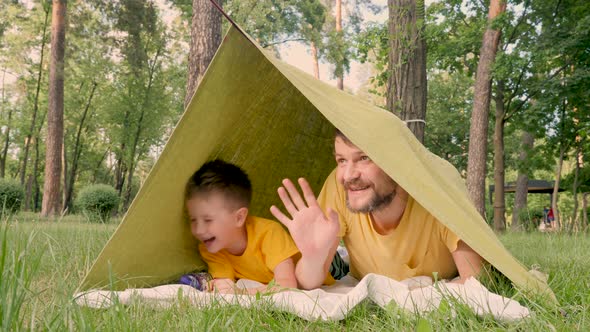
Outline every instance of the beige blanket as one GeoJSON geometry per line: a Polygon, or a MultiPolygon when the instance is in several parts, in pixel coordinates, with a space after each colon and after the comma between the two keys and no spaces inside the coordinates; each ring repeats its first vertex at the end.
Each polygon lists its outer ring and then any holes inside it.
{"type": "MultiPolygon", "coordinates": [[[[346,277],[335,284],[310,291],[288,290],[261,297],[245,295],[232,295],[201,292],[189,286],[183,285],[165,285],[152,288],[138,289],[130,289],[120,292],[93,290],[76,294],[75,299],[79,305],[97,308],[106,308],[118,301],[123,304],[130,304],[134,299],[161,307],[168,307],[175,304],[180,296],[197,306],[214,304],[219,305],[229,305],[236,304],[246,307],[254,307],[262,303],[269,303],[278,310],[290,312],[306,320],[343,320],[349,311],[363,300],[367,298],[382,307],[392,303],[412,313],[423,313],[437,309],[443,298],[449,298],[451,306],[458,302],[463,303],[479,315],[493,315],[496,319],[514,320],[530,316],[529,310],[515,301],[490,292],[474,278],[468,279],[464,285],[440,282],[434,285],[429,277],[416,277],[399,282],[380,275],[370,274],[359,281],[351,277],[346,277]]],[[[237,287],[248,288],[260,286],[256,281],[240,280],[237,287]]]]}

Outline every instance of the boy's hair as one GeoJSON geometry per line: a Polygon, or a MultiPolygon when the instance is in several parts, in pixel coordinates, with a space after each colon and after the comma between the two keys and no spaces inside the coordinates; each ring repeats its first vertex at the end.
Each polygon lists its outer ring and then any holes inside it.
{"type": "Polygon", "coordinates": [[[227,197],[244,207],[249,207],[252,195],[252,188],[251,183],[247,175],[240,167],[222,160],[216,159],[205,164],[191,176],[186,186],[185,193],[185,199],[189,199],[197,194],[209,194],[214,191],[219,191],[227,197]]]}

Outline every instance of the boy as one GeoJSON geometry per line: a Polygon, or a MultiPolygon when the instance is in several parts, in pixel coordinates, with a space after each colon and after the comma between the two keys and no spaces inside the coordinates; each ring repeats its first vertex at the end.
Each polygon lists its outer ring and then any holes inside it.
{"type": "MultiPolygon", "coordinates": [[[[251,184],[246,173],[237,166],[220,160],[206,162],[190,179],[186,187],[186,204],[193,236],[200,241],[199,251],[204,261],[208,264],[209,272],[213,278],[209,288],[224,293],[235,293],[235,280],[243,278],[268,284],[274,279],[276,285],[282,288],[298,288],[295,276],[295,258],[300,257],[299,252],[289,234],[277,222],[249,215],[248,210],[252,194],[251,184]]],[[[267,286],[254,289],[249,289],[250,294],[260,291],[277,290],[267,286]]]]}

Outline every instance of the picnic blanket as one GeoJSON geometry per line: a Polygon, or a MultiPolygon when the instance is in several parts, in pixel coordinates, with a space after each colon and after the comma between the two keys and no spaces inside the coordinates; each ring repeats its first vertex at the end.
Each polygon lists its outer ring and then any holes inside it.
{"type": "MultiPolygon", "coordinates": [[[[463,285],[441,281],[435,283],[428,277],[415,277],[400,282],[378,274],[369,274],[359,281],[349,276],[337,281],[334,285],[308,291],[296,290],[287,290],[263,296],[225,294],[201,292],[190,286],[177,284],[165,285],[152,288],[136,288],[123,291],[91,290],[75,294],[77,304],[94,308],[108,308],[116,303],[129,304],[136,301],[165,308],[176,304],[181,298],[196,306],[221,305],[238,305],[249,308],[269,304],[277,310],[289,312],[307,320],[343,320],[348,312],[365,299],[370,299],[382,308],[392,303],[411,313],[418,314],[425,313],[437,309],[443,299],[447,299],[452,309],[457,304],[466,305],[478,315],[491,315],[497,319],[506,320],[516,320],[530,316],[529,310],[515,301],[490,292],[474,278],[470,278],[463,285]]],[[[261,286],[258,282],[243,279],[236,282],[239,288],[251,288],[261,286]]]]}

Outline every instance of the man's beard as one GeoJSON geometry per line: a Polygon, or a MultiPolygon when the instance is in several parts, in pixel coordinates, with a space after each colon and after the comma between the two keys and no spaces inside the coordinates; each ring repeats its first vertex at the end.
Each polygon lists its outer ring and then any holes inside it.
{"type": "Polygon", "coordinates": [[[380,194],[373,190],[373,195],[368,203],[358,208],[353,208],[350,204],[348,193],[348,188],[352,184],[357,181],[352,181],[347,183],[344,183],[344,187],[347,191],[346,192],[346,205],[349,210],[354,213],[368,213],[375,212],[385,207],[391,203],[396,194],[395,190],[389,193],[385,194],[380,194]]]}

